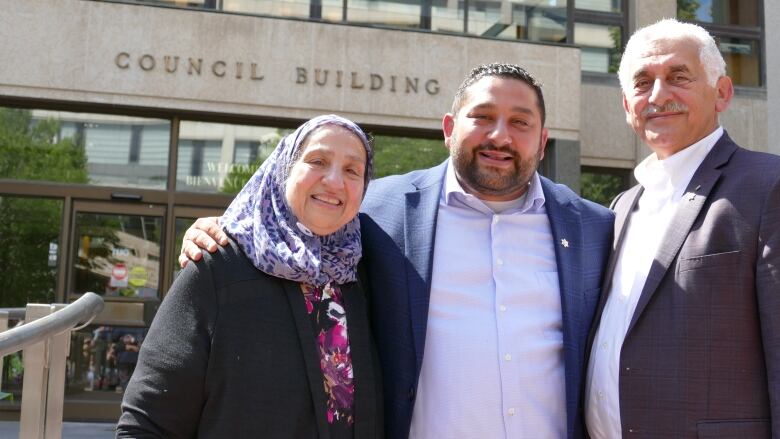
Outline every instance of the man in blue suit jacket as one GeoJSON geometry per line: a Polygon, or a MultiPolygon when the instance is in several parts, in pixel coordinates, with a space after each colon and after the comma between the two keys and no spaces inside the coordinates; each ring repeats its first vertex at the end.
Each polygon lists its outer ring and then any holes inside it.
{"type": "MultiPolygon", "coordinates": [[[[539,83],[521,67],[505,64],[488,64],[473,69],[455,95],[452,111],[443,117],[443,132],[451,158],[437,167],[372,181],[360,214],[364,248],[364,267],[369,279],[372,326],[383,370],[386,435],[391,438],[545,437],[578,438],[584,436],[581,401],[586,340],[600,292],[603,271],[612,240],[613,213],[538,175],[536,171],[544,153],[547,137],[544,102],[539,83]]],[[[205,247],[215,244],[202,234],[186,234],[205,247]]],[[[193,244],[185,242],[184,252],[197,258],[193,244]]]]}

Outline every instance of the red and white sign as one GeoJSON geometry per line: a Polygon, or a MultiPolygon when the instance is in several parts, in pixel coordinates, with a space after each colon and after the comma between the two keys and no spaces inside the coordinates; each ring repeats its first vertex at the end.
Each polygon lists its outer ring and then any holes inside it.
{"type": "Polygon", "coordinates": [[[111,278],[109,282],[109,286],[114,288],[127,287],[128,285],[128,272],[127,268],[124,263],[118,263],[114,265],[112,271],[111,278]]]}

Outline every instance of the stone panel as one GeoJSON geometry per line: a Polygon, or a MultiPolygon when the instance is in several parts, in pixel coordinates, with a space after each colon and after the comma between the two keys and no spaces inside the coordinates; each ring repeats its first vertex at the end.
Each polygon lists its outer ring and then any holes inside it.
{"type": "Polygon", "coordinates": [[[219,113],[294,118],[305,118],[324,112],[336,112],[364,123],[392,126],[440,129],[441,116],[449,109],[453,93],[468,70],[479,63],[497,61],[520,63],[542,80],[550,116],[548,122],[553,137],[578,138],[579,118],[579,50],[572,47],[505,41],[294,20],[113,3],[70,0],[26,0],[22,2],[5,2],[0,20],[0,37],[11,44],[0,45],[0,54],[4,67],[0,72],[0,95],[219,113]]]}

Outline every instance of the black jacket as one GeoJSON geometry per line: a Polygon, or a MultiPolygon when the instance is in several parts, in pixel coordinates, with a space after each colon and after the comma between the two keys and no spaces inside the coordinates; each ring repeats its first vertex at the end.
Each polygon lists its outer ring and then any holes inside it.
{"type": "MultiPolygon", "coordinates": [[[[298,283],[270,276],[256,269],[233,242],[228,246],[196,263],[190,263],[177,278],[158,311],[141,350],[138,364],[124,396],[121,417],[117,426],[117,437],[149,437],[182,438],[196,437],[331,438],[326,417],[326,399],[314,332],[298,283]]],[[[381,377],[369,330],[366,299],[359,283],[342,285],[355,379],[354,433],[356,438],[375,438],[383,435],[381,377]]]]}

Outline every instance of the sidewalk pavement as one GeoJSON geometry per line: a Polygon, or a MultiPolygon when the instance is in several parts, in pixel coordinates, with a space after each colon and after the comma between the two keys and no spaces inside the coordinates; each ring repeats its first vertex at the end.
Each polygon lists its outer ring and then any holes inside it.
{"type": "MultiPolygon", "coordinates": [[[[74,422],[63,422],[63,430],[62,439],[113,439],[115,436],[115,424],[111,423],[96,423],[74,422]]],[[[0,421],[0,438],[7,439],[19,438],[19,422],[0,421]]]]}

